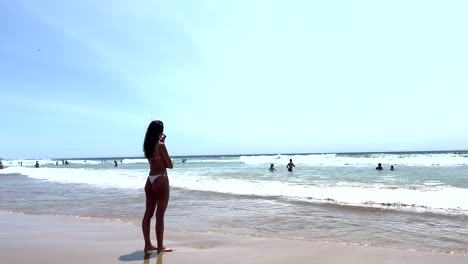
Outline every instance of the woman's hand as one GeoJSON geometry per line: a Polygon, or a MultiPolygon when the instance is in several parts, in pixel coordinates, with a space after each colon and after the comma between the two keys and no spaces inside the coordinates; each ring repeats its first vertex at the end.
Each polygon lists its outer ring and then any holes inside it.
{"type": "Polygon", "coordinates": [[[160,141],[160,142],[164,143],[165,142],[166,136],[165,134],[161,134],[159,139],[160,141]]]}

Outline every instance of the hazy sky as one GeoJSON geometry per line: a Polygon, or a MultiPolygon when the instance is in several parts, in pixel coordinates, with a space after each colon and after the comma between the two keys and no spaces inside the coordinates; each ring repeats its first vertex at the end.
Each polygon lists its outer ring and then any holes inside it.
{"type": "Polygon", "coordinates": [[[168,148],[171,155],[386,151],[468,149],[468,1],[375,1],[344,1],[178,0],[66,0],[19,1],[0,0],[0,158],[38,158],[124,156],[142,156],[142,143],[149,121],[159,119],[164,122],[168,148]]]}

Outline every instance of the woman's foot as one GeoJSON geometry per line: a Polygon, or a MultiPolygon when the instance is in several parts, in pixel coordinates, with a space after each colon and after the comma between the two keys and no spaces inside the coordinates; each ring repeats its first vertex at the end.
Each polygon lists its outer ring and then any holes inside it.
{"type": "Polygon", "coordinates": [[[150,246],[145,246],[144,251],[146,253],[148,253],[153,251],[158,250],[158,248],[152,245],[148,245],[150,246]]]}
{"type": "Polygon", "coordinates": [[[158,247],[157,250],[158,253],[163,252],[171,252],[174,251],[170,248],[166,247],[158,247]]]}

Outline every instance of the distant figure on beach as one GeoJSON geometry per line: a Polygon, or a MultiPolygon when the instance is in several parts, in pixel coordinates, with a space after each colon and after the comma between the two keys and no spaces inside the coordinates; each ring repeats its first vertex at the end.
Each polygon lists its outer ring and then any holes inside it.
{"type": "Polygon", "coordinates": [[[274,168],[274,164],[271,164],[269,170],[271,172],[273,172],[277,170],[274,168]]]}
{"type": "Polygon", "coordinates": [[[146,197],[146,208],[142,223],[142,230],[145,243],[144,252],[147,253],[155,250],[159,253],[172,251],[172,249],[165,247],[163,243],[164,229],[164,217],[169,199],[169,182],[167,174],[167,168],[172,169],[173,165],[172,161],[168,153],[165,143],[166,136],[163,132],[164,126],[162,121],[152,121],[148,126],[144,141],[143,148],[145,156],[149,163],[150,168],[149,175],[146,181],[145,189],[146,197]],[[151,220],[154,214],[156,215],[156,229],[157,248],[151,243],[150,232],[151,220]]]}
{"type": "Polygon", "coordinates": [[[58,161],[56,161],[55,165],[58,165],[58,161]]]}
{"type": "Polygon", "coordinates": [[[183,158],[182,161],[182,163],[185,163],[187,159],[185,158],[183,158]]]}
{"type": "Polygon", "coordinates": [[[114,160],[114,167],[118,167],[118,164],[116,160],[114,160]]]}
{"type": "Polygon", "coordinates": [[[2,161],[0,161],[0,169],[3,169],[4,167],[2,161]]]}
{"type": "Polygon", "coordinates": [[[39,168],[39,166],[40,166],[38,161],[36,161],[35,166],[35,168],[39,168]]]}
{"type": "Polygon", "coordinates": [[[378,171],[383,170],[383,168],[381,164],[382,163],[378,163],[378,167],[377,165],[376,170],[380,170],[378,171]]]}
{"type": "Polygon", "coordinates": [[[394,166],[392,164],[390,167],[390,170],[394,170],[394,166]]]}
{"type": "Polygon", "coordinates": [[[23,162],[22,160],[20,163],[20,166],[22,166],[23,162]]]}
{"type": "Polygon", "coordinates": [[[65,161],[65,165],[69,165],[68,161],[66,159],[65,161]]]}
{"type": "Polygon", "coordinates": [[[293,167],[295,167],[294,162],[293,164],[292,159],[290,159],[290,162],[286,165],[288,166],[286,166],[289,172],[292,172],[293,167]]]}

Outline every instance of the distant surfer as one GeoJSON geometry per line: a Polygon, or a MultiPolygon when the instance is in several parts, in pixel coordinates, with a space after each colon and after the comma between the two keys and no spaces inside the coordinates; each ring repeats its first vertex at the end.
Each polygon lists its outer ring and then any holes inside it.
{"type": "Polygon", "coordinates": [[[118,164],[116,160],[114,160],[114,167],[118,167],[118,164]]]}
{"type": "Polygon", "coordinates": [[[394,166],[392,164],[390,167],[390,170],[394,170],[394,166]]]}
{"type": "Polygon", "coordinates": [[[35,168],[39,168],[39,166],[40,166],[38,161],[36,161],[35,166],[35,168]]]}
{"type": "Polygon", "coordinates": [[[293,167],[295,167],[294,162],[293,164],[292,159],[290,159],[290,162],[286,165],[288,166],[286,166],[289,172],[292,172],[293,171],[293,167]]]}
{"type": "Polygon", "coordinates": [[[277,170],[274,168],[274,164],[271,164],[269,170],[271,172],[273,172],[277,170]]]}
{"type": "Polygon", "coordinates": [[[0,169],[3,169],[4,167],[2,161],[0,161],[0,169]]]}
{"type": "Polygon", "coordinates": [[[376,170],[380,170],[378,171],[383,170],[383,168],[381,164],[382,163],[378,163],[378,167],[377,165],[376,170]]]}

